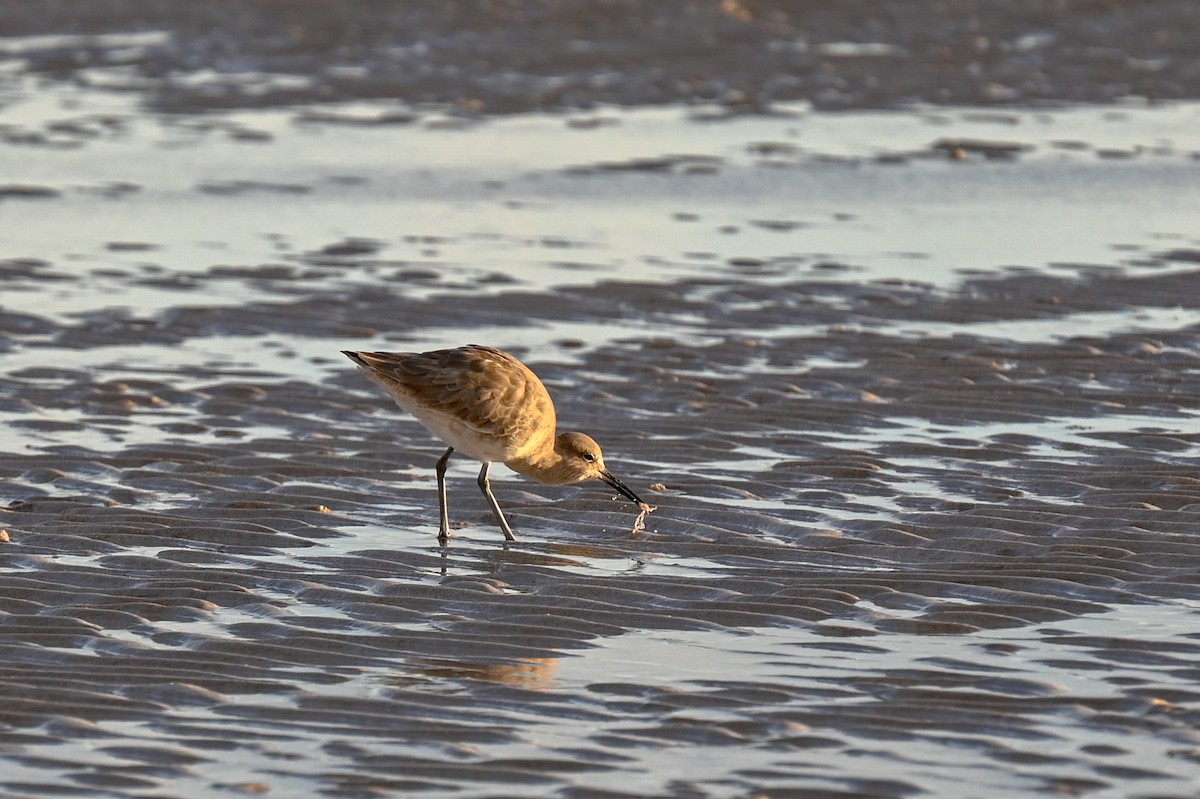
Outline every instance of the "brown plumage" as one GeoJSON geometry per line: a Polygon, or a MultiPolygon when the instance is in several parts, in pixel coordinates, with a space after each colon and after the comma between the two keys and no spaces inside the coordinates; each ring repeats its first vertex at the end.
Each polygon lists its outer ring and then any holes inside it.
{"type": "Polygon", "coordinates": [[[477,480],[507,540],[516,540],[490,488],[489,469],[492,462],[500,461],[521,474],[547,484],[575,483],[600,478],[643,509],[647,507],[636,494],[605,468],[599,444],[581,432],[556,433],[557,421],[552,399],[537,375],[512,355],[491,347],[470,345],[459,348],[420,353],[356,352],[344,351],[374,382],[450,447],[437,463],[440,509],[440,540],[450,535],[444,478],[448,457],[457,450],[483,464],[477,480]]]}

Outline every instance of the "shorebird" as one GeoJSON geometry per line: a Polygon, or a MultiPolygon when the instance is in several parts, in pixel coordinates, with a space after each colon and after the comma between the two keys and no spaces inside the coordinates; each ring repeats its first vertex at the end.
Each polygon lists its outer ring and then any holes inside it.
{"type": "Polygon", "coordinates": [[[436,464],[440,512],[439,541],[449,538],[448,509],[445,476],[448,461],[455,450],[482,463],[477,482],[507,540],[516,540],[512,530],[491,490],[489,472],[492,462],[501,462],[524,476],[551,485],[573,484],[592,479],[602,480],[643,510],[639,522],[651,508],[605,467],[600,447],[591,437],[579,432],[558,433],[554,403],[539,377],[512,355],[491,347],[470,345],[458,348],[424,352],[374,352],[342,351],[403,408],[449,447],[436,464]]]}

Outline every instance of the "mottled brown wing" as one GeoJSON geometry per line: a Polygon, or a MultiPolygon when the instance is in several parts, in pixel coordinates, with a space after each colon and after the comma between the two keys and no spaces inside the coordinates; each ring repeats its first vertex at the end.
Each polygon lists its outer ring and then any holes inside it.
{"type": "Polygon", "coordinates": [[[555,430],[556,421],[552,400],[540,379],[527,367],[508,353],[489,347],[471,345],[459,348],[421,353],[358,352],[369,370],[422,407],[453,414],[464,424],[484,435],[504,437],[517,441],[527,440],[537,428],[555,430]]]}

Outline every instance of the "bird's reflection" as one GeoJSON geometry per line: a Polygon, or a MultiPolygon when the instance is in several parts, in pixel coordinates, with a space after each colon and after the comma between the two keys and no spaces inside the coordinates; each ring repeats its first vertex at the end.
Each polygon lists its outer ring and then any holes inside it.
{"type": "Polygon", "coordinates": [[[541,658],[524,658],[504,661],[488,662],[459,661],[448,659],[416,659],[409,662],[410,667],[404,675],[389,678],[388,682],[398,686],[411,687],[415,681],[478,681],[505,685],[528,690],[549,690],[555,686],[555,676],[560,658],[556,657],[541,658]]]}

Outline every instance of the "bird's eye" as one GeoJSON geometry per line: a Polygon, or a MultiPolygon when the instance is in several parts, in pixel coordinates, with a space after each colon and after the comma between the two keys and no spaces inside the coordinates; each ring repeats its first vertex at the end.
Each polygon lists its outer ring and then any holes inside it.
{"type": "Polygon", "coordinates": [[[596,458],[595,454],[588,452],[582,454],[583,461],[584,460],[587,462],[595,462],[596,458]]]}

